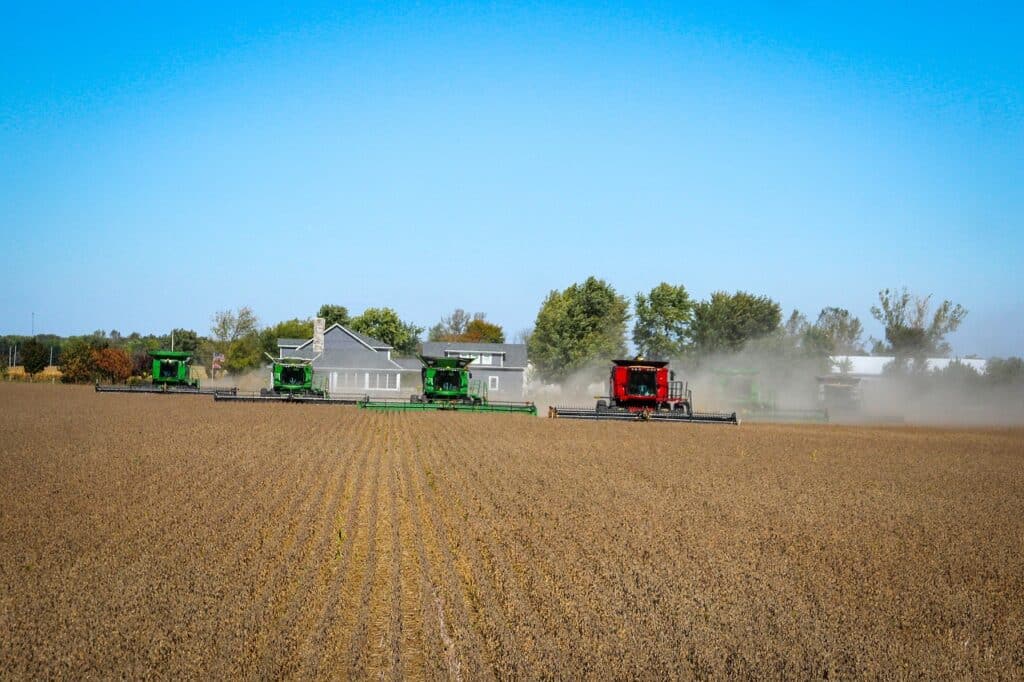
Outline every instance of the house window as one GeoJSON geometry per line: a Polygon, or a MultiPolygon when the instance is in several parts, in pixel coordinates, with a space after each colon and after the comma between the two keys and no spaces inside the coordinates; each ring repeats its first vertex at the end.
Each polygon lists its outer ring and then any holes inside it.
{"type": "Polygon", "coordinates": [[[366,375],[366,383],[365,387],[368,389],[381,390],[398,390],[398,377],[397,373],[389,372],[368,372],[366,375]]]}
{"type": "Polygon", "coordinates": [[[499,386],[499,376],[489,376],[488,379],[488,389],[494,391],[498,390],[499,386]]]}

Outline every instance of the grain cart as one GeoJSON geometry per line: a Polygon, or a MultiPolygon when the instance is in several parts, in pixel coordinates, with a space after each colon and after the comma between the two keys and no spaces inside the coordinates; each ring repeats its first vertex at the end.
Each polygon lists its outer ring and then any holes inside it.
{"type": "Polygon", "coordinates": [[[667,361],[653,361],[638,358],[614,360],[609,379],[609,395],[598,397],[595,408],[568,406],[550,407],[549,417],[558,418],[604,420],[648,420],[687,423],[739,424],[736,413],[704,412],[694,412],[692,394],[686,381],[675,381],[675,373],[669,369],[667,361]]]}
{"type": "Polygon", "coordinates": [[[409,401],[372,399],[368,397],[358,403],[361,408],[379,410],[450,410],[480,412],[500,412],[536,414],[536,406],[531,402],[501,402],[488,400],[486,384],[478,380],[473,380],[468,365],[472,362],[472,358],[420,356],[424,366],[421,372],[423,393],[410,396],[409,401]]]}
{"type": "Polygon", "coordinates": [[[264,402],[269,401],[299,403],[328,404],[356,404],[359,396],[333,397],[320,385],[315,384],[313,363],[317,358],[284,357],[279,359],[266,354],[271,363],[270,387],[262,389],[258,392],[245,392],[239,391],[232,394],[216,394],[214,400],[225,401],[264,402]]]}
{"type": "Polygon", "coordinates": [[[103,385],[97,384],[95,388],[96,392],[183,394],[230,394],[236,392],[236,388],[201,388],[199,380],[191,377],[190,370],[194,355],[189,351],[153,350],[148,353],[152,360],[152,377],[150,385],[103,385]]]}

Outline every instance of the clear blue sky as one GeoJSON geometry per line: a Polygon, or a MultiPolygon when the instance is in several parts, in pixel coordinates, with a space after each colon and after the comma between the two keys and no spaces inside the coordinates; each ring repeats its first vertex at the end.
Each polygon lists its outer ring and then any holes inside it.
{"type": "Polygon", "coordinates": [[[1024,53],[1020,5],[962,7],[863,5],[836,10],[809,3],[780,6],[657,5],[246,3],[233,7],[181,2],[84,5],[8,4],[0,24],[0,219],[4,264],[0,276],[0,332],[28,333],[33,310],[37,330],[70,335],[99,329],[158,333],[178,325],[207,333],[214,310],[249,304],[266,323],[313,314],[321,303],[390,307],[426,328],[455,307],[484,311],[511,335],[531,324],[546,293],[594,274],[629,296],[664,281],[683,284],[699,299],[720,288],[765,294],[813,316],[825,305],[848,307],[880,336],[869,310],[880,288],[904,286],[964,304],[971,313],[952,341],[958,354],[1024,355],[1024,53]]]}

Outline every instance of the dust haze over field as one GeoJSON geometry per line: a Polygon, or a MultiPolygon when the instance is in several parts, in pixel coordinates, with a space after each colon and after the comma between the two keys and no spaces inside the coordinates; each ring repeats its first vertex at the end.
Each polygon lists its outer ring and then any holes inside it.
{"type": "Polygon", "coordinates": [[[721,427],[650,423],[591,423],[494,414],[365,412],[352,407],[219,403],[199,396],[98,394],[86,387],[0,384],[0,578],[0,675],[6,678],[92,677],[387,677],[416,679],[758,677],[1018,677],[1024,675],[1024,430],[752,425],[721,427]]]}
{"type": "MultiPolygon", "coordinates": [[[[862,403],[860,409],[851,413],[831,413],[830,420],[850,423],[883,424],[902,422],[909,424],[943,426],[1024,426],[1024,393],[1019,386],[1002,386],[986,384],[974,375],[939,377],[933,374],[892,374],[864,380],[861,385],[862,403]]],[[[696,411],[735,411],[739,406],[722,387],[724,372],[736,371],[756,373],[762,400],[769,396],[779,409],[805,410],[820,408],[816,376],[830,373],[820,363],[808,358],[786,358],[758,349],[755,344],[736,353],[706,356],[698,364],[690,359],[672,359],[669,366],[676,372],[676,379],[689,383],[696,411]]],[[[534,379],[527,387],[527,398],[535,402],[542,415],[550,405],[593,407],[598,396],[607,396],[609,364],[594,363],[573,373],[563,381],[549,384],[534,379]]]]}

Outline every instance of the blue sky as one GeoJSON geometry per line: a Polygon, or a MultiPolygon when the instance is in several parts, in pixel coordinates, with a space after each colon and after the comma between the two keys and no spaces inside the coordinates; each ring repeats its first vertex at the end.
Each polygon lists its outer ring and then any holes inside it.
{"type": "Polygon", "coordinates": [[[1024,290],[1018,268],[1024,254],[1024,52],[1018,37],[1023,12],[1012,5],[937,10],[935,5],[858,5],[847,10],[793,3],[780,6],[525,4],[224,4],[184,3],[6,6],[0,29],[0,229],[6,266],[0,272],[0,333],[28,333],[34,311],[37,330],[65,334],[105,330],[163,332],[176,325],[206,333],[215,310],[250,304],[265,323],[313,314],[322,302],[345,304],[352,312],[385,304],[425,328],[456,307],[485,312],[511,336],[531,325],[546,293],[594,274],[629,296],[663,281],[683,284],[699,299],[718,289],[752,291],[814,316],[824,305],[847,307],[878,337],[881,331],[868,312],[880,288],[905,286],[964,304],[971,312],[952,342],[958,354],[1024,355],[1024,290]]]}

